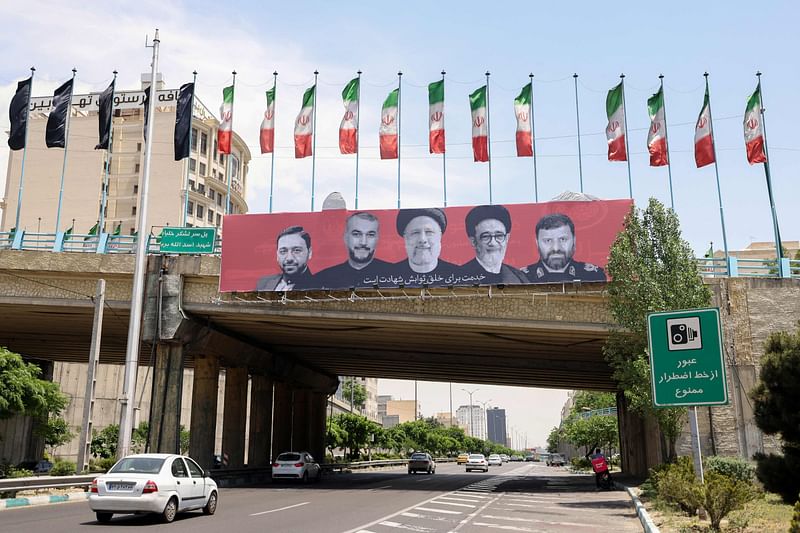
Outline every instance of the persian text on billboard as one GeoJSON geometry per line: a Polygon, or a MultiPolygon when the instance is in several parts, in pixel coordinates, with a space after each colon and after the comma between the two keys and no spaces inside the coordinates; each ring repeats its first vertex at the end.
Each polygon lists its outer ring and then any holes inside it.
{"type": "Polygon", "coordinates": [[[477,285],[512,285],[579,281],[584,282],[606,282],[605,266],[610,248],[631,206],[631,200],[494,205],[359,211],[333,210],[320,212],[241,215],[226,216],[224,223],[220,288],[222,292],[273,291],[370,288],[472,286],[477,285]]]}

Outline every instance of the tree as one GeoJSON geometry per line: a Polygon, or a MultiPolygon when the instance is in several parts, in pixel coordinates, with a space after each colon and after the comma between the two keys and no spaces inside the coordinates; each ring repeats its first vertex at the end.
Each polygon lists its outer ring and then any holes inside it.
{"type": "Polygon", "coordinates": [[[352,405],[356,409],[363,410],[367,397],[366,389],[362,384],[357,382],[353,376],[345,379],[342,385],[342,395],[344,400],[352,405]]]}
{"type": "Polygon", "coordinates": [[[50,448],[51,456],[54,448],[65,444],[71,440],[75,435],[71,430],[65,419],[60,416],[55,416],[47,418],[46,422],[36,424],[34,430],[34,434],[43,438],[45,445],[50,448]]]}
{"type": "Polygon", "coordinates": [[[651,198],[646,209],[638,210],[634,206],[626,217],[623,228],[612,246],[607,268],[611,278],[609,285],[609,308],[617,326],[611,333],[603,349],[606,359],[613,369],[613,375],[624,395],[631,410],[643,416],[654,416],[665,439],[665,460],[670,461],[675,458],[675,442],[680,433],[686,408],[653,408],[650,384],[650,365],[647,350],[647,314],[652,312],[707,307],[711,301],[711,291],[702,283],[691,246],[682,238],[678,216],[655,199],[651,198]]]}
{"type": "Polygon", "coordinates": [[[348,413],[342,413],[331,418],[331,424],[336,424],[343,431],[340,435],[341,439],[339,446],[349,451],[349,457],[354,460],[358,459],[361,449],[366,447],[370,442],[371,435],[380,433],[382,428],[375,423],[370,421],[364,416],[348,413]]]}
{"type": "Polygon", "coordinates": [[[760,429],[767,434],[781,436],[783,455],[757,453],[755,457],[757,462],[757,475],[767,490],[780,494],[786,503],[793,503],[800,492],[800,413],[797,408],[797,399],[800,395],[800,324],[795,333],[781,332],[771,334],[765,343],[765,354],[761,361],[762,365],[758,385],[749,393],[754,403],[753,407],[755,420],[760,429]]]}
{"type": "Polygon", "coordinates": [[[616,417],[612,416],[598,415],[588,417],[574,416],[567,419],[562,429],[563,433],[565,439],[577,447],[584,447],[587,452],[594,446],[605,448],[610,447],[616,447],[618,443],[618,431],[616,417]]]}
{"type": "Polygon", "coordinates": [[[547,439],[547,451],[551,453],[557,453],[561,435],[560,429],[557,427],[553,427],[550,432],[547,439]]]}
{"type": "Polygon", "coordinates": [[[0,346],[0,419],[6,419],[16,415],[32,416],[38,420],[45,422],[51,416],[60,414],[68,404],[68,397],[61,392],[57,383],[40,379],[41,370],[37,365],[25,362],[21,356],[0,346]]]}

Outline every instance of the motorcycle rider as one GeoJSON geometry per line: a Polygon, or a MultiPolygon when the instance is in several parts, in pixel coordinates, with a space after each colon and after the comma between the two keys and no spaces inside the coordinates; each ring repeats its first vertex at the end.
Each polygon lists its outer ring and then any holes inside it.
{"type": "Polygon", "coordinates": [[[599,447],[595,447],[594,454],[587,452],[586,457],[591,463],[595,476],[596,487],[599,491],[601,487],[601,481],[604,476],[608,476],[608,483],[611,484],[611,477],[608,464],[606,459],[599,447]]]}

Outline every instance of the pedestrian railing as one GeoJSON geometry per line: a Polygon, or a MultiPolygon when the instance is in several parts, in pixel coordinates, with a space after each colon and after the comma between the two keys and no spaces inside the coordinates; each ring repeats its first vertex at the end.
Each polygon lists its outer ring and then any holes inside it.
{"type": "Polygon", "coordinates": [[[596,416],[616,416],[617,412],[617,407],[607,407],[605,408],[595,409],[578,413],[579,417],[585,419],[590,418],[596,416]]]}

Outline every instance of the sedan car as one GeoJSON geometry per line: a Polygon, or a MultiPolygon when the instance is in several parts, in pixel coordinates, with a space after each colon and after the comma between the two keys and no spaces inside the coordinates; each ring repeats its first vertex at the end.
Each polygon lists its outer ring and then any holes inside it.
{"type": "Polygon", "coordinates": [[[457,457],[456,461],[457,465],[465,464],[468,461],[469,455],[468,453],[462,453],[457,456],[457,457]]]}
{"type": "Polygon", "coordinates": [[[109,522],[114,514],[147,513],[160,514],[163,522],[172,522],[178,512],[201,509],[204,514],[211,515],[215,513],[218,501],[218,491],[216,482],[191,458],[173,454],[137,454],[124,457],[119,461],[105,474],[99,476],[92,481],[88,500],[91,510],[95,512],[98,522],[109,522]]]}
{"type": "Polygon", "coordinates": [[[411,455],[408,464],[408,474],[413,474],[420,471],[425,472],[428,474],[435,474],[436,466],[434,459],[427,453],[417,452],[411,455]]]}
{"type": "Polygon", "coordinates": [[[496,454],[492,454],[488,456],[488,461],[487,461],[489,466],[502,466],[503,462],[502,458],[500,455],[496,454]]]}
{"type": "Polygon", "coordinates": [[[510,456],[506,454],[499,454],[503,462],[506,463],[510,461],[510,456]]]}
{"type": "Polygon", "coordinates": [[[546,462],[547,466],[565,466],[566,461],[563,455],[556,453],[554,453],[549,455],[546,462]]]}
{"type": "Polygon", "coordinates": [[[481,470],[484,472],[488,472],[489,468],[489,465],[486,458],[483,454],[470,454],[466,463],[466,472],[470,472],[474,470],[481,470]]]}
{"type": "Polygon", "coordinates": [[[296,479],[306,483],[312,480],[316,482],[320,480],[321,472],[321,467],[308,452],[302,451],[298,452],[286,452],[279,454],[272,464],[272,471],[271,476],[273,480],[284,479],[296,479]]]}

